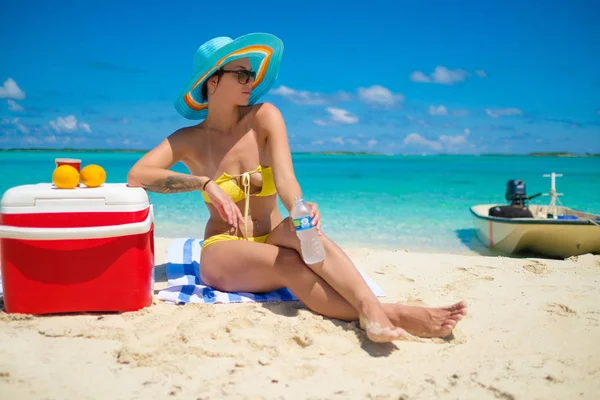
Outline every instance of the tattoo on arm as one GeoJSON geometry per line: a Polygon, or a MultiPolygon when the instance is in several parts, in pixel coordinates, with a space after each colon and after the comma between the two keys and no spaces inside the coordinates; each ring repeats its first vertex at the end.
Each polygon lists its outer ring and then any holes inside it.
{"type": "Polygon", "coordinates": [[[156,180],[149,184],[141,184],[145,189],[152,192],[163,193],[173,193],[188,192],[201,189],[202,187],[202,182],[194,176],[171,176],[166,178],[156,180]]]}

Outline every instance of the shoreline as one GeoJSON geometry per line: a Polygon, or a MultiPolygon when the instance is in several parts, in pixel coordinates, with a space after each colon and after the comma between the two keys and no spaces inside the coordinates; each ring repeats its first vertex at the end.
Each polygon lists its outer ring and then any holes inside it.
{"type": "MultiPolygon", "coordinates": [[[[600,359],[596,356],[600,331],[600,256],[585,255],[566,260],[424,253],[348,248],[350,259],[387,293],[381,301],[428,306],[442,306],[466,299],[470,313],[460,322],[450,339],[426,339],[413,337],[390,344],[370,343],[356,322],[346,322],[316,315],[299,302],[170,305],[155,298],[152,305],[136,312],[39,316],[0,313],[0,393],[7,398],[115,399],[152,398],[288,399],[323,398],[341,399],[454,398],[492,399],[555,398],[595,399],[600,389],[600,359]]],[[[170,238],[155,237],[156,292],[166,286],[164,271],[170,238]]]]}
{"type": "MultiPolygon", "coordinates": [[[[464,245],[459,248],[417,246],[411,248],[407,246],[397,246],[391,243],[380,243],[351,242],[340,240],[334,241],[343,251],[348,252],[381,251],[386,252],[403,252],[415,254],[455,255],[460,256],[502,257],[509,257],[517,259],[536,257],[540,257],[532,254],[510,255],[496,253],[487,248],[475,238],[475,242],[470,245],[464,245]]],[[[171,240],[183,238],[187,238],[187,236],[167,235],[162,234],[160,235],[155,235],[155,240],[171,240]]],[[[199,235],[198,237],[190,237],[196,239],[202,239],[199,235]]]]}
{"type": "MultiPolygon", "coordinates": [[[[600,157],[600,153],[577,153],[566,151],[538,152],[518,153],[440,153],[414,152],[388,153],[359,151],[355,152],[351,151],[335,151],[292,151],[292,155],[321,155],[344,156],[384,156],[388,157],[439,156],[468,156],[479,157],[483,156],[504,157],[600,157]]],[[[32,153],[41,152],[88,153],[146,153],[152,149],[122,149],[66,148],[0,148],[0,153],[7,153],[28,152],[32,153]]]]}

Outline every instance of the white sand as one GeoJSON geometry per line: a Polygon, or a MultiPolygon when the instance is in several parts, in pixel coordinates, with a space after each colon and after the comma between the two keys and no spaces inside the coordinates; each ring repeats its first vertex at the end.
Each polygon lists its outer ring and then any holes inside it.
{"type": "MultiPolygon", "coordinates": [[[[348,251],[350,256],[388,293],[387,301],[421,302],[426,305],[446,305],[465,298],[470,305],[468,317],[459,324],[453,340],[422,339],[385,344],[370,343],[356,324],[327,319],[314,314],[295,301],[282,303],[174,306],[158,302],[138,312],[115,315],[68,315],[37,317],[0,313],[0,399],[281,399],[429,399],[597,399],[600,395],[600,256],[588,255],[565,261],[378,251],[364,249],[348,251]]],[[[168,239],[157,239],[157,265],[165,262],[168,239]]]]}

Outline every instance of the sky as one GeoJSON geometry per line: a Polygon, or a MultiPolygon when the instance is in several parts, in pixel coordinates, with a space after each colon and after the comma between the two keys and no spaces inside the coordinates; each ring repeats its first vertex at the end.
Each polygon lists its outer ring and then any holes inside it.
{"type": "Polygon", "coordinates": [[[285,47],[278,78],[268,94],[260,100],[276,104],[285,118],[291,149],[295,152],[318,151],[363,151],[390,154],[466,154],[562,151],[600,154],[600,3],[596,1],[409,1],[327,2],[243,1],[212,2],[190,1],[156,2],[106,0],[102,2],[2,0],[0,10],[0,148],[76,148],[149,149],[181,127],[199,123],[182,118],[172,104],[193,72],[193,55],[201,44],[216,36],[238,37],[251,32],[268,32],[281,38],[285,47]]]}

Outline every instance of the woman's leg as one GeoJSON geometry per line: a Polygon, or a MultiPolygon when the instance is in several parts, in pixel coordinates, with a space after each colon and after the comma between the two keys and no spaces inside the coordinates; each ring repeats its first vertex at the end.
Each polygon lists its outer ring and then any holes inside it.
{"type": "MultiPolygon", "coordinates": [[[[201,273],[204,282],[218,289],[229,291],[267,292],[282,287],[288,287],[310,309],[328,317],[351,321],[359,318],[359,312],[343,298],[326,282],[303,263],[297,251],[289,248],[292,244],[286,242],[287,246],[282,247],[245,241],[216,242],[203,250],[201,273]]],[[[466,310],[461,302],[453,306],[444,308],[434,308],[412,307],[399,304],[383,304],[384,313],[394,325],[405,329],[412,334],[429,337],[443,337],[449,334],[458,320],[464,315],[466,310]]],[[[293,242],[293,238],[285,233],[286,226],[282,224],[273,231],[268,240],[282,240],[286,238],[293,242]]],[[[295,232],[286,231],[295,237],[295,232]]]]}
{"type": "MultiPolygon", "coordinates": [[[[321,263],[309,266],[316,274],[322,278],[351,304],[356,309],[359,318],[365,318],[375,322],[380,326],[389,327],[390,325],[402,328],[415,335],[428,337],[437,336],[447,336],[456,324],[466,313],[466,305],[463,301],[448,307],[438,308],[413,307],[399,304],[384,304],[380,302],[366,283],[350,259],[340,247],[323,234],[322,239],[326,254],[325,260],[321,263]]],[[[291,220],[287,218],[272,231],[267,242],[281,247],[294,248],[299,254],[301,250],[300,242],[295,232],[290,229],[291,220]]],[[[375,335],[370,333],[368,329],[366,330],[370,337],[375,335]]],[[[374,340],[386,340],[380,337],[374,340]]]]}
{"type": "Polygon", "coordinates": [[[288,288],[311,310],[327,317],[350,321],[357,320],[358,315],[355,309],[336,292],[322,279],[307,267],[295,250],[272,245],[241,240],[216,242],[202,250],[200,274],[203,282],[219,290],[235,292],[239,291],[257,293],[269,292],[284,287],[288,288]]]}
{"type": "MultiPolygon", "coordinates": [[[[351,261],[339,247],[323,234],[321,238],[325,251],[325,261],[307,266],[323,279],[351,305],[358,313],[361,326],[365,329],[370,339],[374,341],[389,341],[402,337],[405,333],[402,329],[395,327],[386,314],[380,302],[366,283],[351,261]]],[[[290,228],[291,220],[287,217],[270,233],[267,243],[281,247],[285,247],[293,249],[300,253],[302,248],[296,233],[290,228]]]]}

